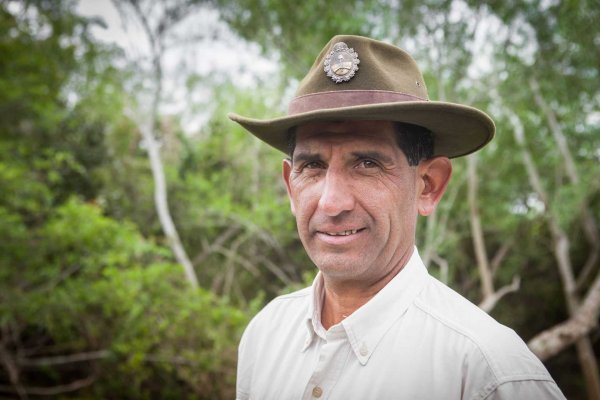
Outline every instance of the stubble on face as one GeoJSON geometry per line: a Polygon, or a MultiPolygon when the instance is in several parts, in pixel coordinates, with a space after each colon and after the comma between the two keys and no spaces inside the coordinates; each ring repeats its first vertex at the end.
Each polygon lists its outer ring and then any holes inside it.
{"type": "Polygon", "coordinates": [[[396,145],[393,126],[390,122],[376,121],[355,121],[340,123],[315,123],[299,127],[296,133],[296,146],[292,162],[284,165],[284,176],[297,222],[299,235],[308,254],[327,280],[366,285],[371,285],[382,280],[388,281],[399,272],[412,253],[417,212],[416,201],[416,177],[415,168],[409,166],[403,153],[396,145]]]}

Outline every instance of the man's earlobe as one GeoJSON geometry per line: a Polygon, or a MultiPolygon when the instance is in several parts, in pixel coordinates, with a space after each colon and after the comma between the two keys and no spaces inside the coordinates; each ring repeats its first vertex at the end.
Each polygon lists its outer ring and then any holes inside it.
{"type": "Polygon", "coordinates": [[[426,216],[432,213],[441,199],[446,189],[450,179],[452,171],[451,161],[446,157],[439,156],[422,162],[418,167],[418,171],[421,181],[422,189],[419,194],[418,201],[418,211],[420,215],[426,216]]]}
{"type": "Polygon", "coordinates": [[[286,188],[288,196],[290,202],[290,206],[292,214],[295,215],[295,207],[290,184],[290,177],[292,169],[292,163],[290,159],[284,159],[282,169],[282,175],[286,188]]]}

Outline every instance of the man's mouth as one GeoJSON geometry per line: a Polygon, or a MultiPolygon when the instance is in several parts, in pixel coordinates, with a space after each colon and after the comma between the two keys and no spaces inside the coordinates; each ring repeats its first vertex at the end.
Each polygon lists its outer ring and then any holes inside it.
{"type": "Polygon", "coordinates": [[[363,229],[355,229],[351,230],[347,230],[335,232],[322,232],[330,236],[348,236],[356,233],[362,230],[363,229]]]}

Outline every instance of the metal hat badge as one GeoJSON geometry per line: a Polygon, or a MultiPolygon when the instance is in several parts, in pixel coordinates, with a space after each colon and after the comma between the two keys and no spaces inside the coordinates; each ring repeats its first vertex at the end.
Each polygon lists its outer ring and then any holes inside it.
{"type": "Polygon", "coordinates": [[[330,52],[324,60],[324,70],[326,73],[334,82],[339,83],[349,81],[355,74],[358,69],[358,65],[360,62],[358,55],[353,48],[348,48],[347,44],[343,42],[339,42],[335,44],[330,52]]]}

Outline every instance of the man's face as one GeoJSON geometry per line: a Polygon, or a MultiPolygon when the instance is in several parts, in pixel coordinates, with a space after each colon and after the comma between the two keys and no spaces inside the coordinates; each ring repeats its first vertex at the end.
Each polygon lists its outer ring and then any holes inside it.
{"type": "Polygon", "coordinates": [[[423,184],[418,175],[418,167],[409,166],[405,156],[396,143],[393,125],[386,121],[348,121],[311,123],[297,127],[296,145],[291,163],[284,160],[283,174],[287,187],[300,238],[309,256],[326,277],[347,282],[360,282],[371,284],[380,280],[401,266],[411,254],[414,243],[416,219],[419,209],[419,194],[423,189],[423,184]]]}

